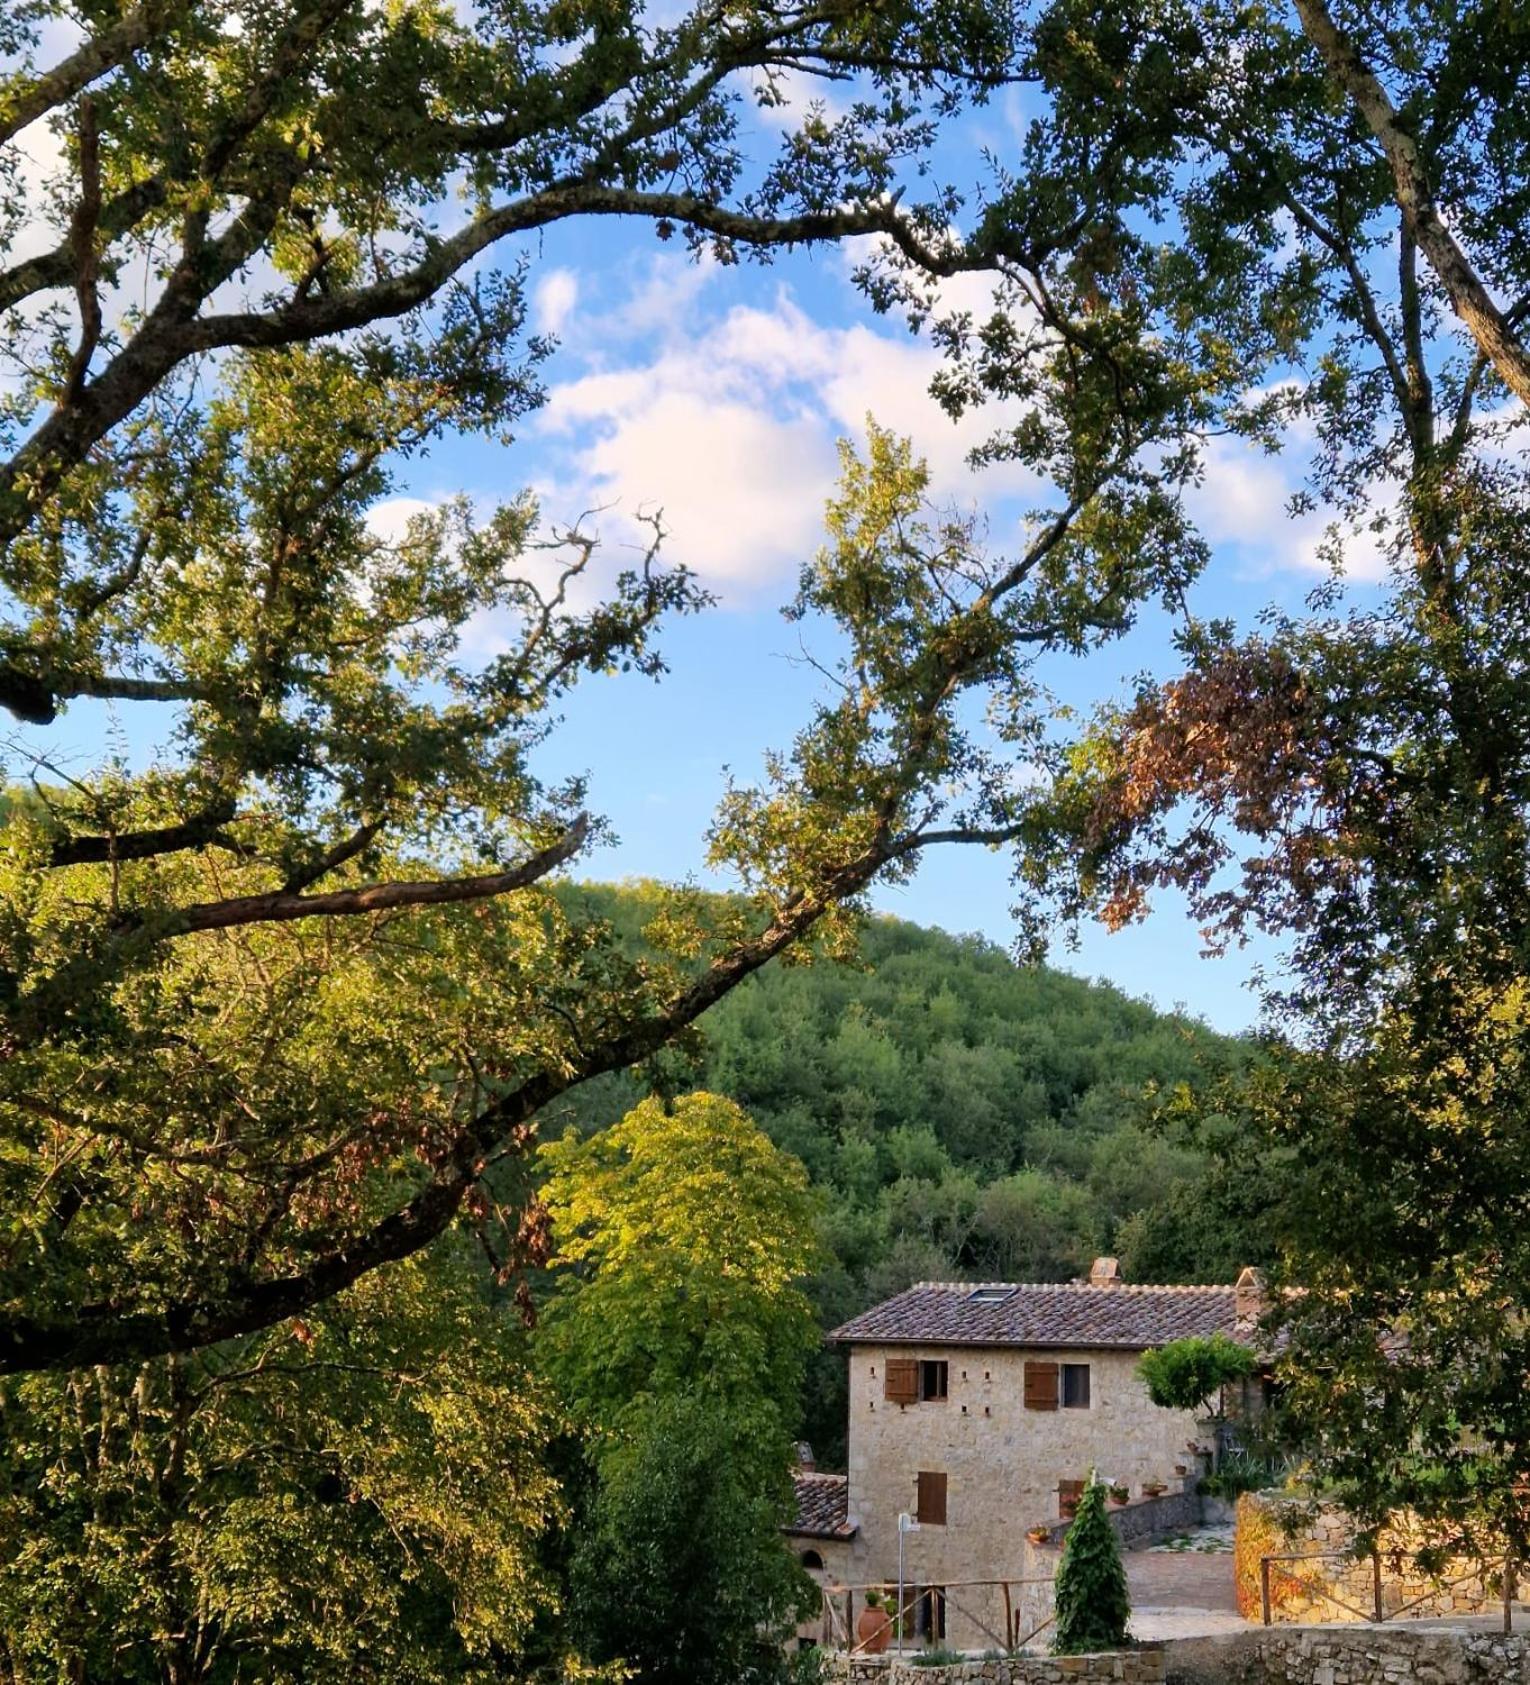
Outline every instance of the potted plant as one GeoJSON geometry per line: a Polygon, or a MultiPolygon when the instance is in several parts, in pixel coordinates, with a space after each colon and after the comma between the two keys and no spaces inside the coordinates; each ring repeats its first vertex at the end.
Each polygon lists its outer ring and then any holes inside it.
{"type": "Polygon", "coordinates": [[[1043,1546],[1049,1543],[1051,1538],[1051,1529],[1043,1525],[1037,1525],[1027,1529],[1026,1538],[1031,1544],[1037,1546],[1043,1546]]]}
{"type": "Polygon", "coordinates": [[[1123,1507],[1128,1503],[1130,1495],[1129,1487],[1119,1483],[1112,1483],[1108,1489],[1108,1494],[1111,1504],[1115,1507],[1123,1507]]]}
{"type": "Polygon", "coordinates": [[[1189,1473],[1189,1468],[1186,1463],[1181,1462],[1174,1465],[1174,1472],[1177,1477],[1186,1477],[1189,1473]]]}
{"type": "Polygon", "coordinates": [[[1166,1483],[1156,1480],[1143,1483],[1142,1491],[1145,1498],[1155,1498],[1164,1494],[1167,1489],[1166,1483]]]}
{"type": "Polygon", "coordinates": [[[892,1634],[892,1616],[884,1601],[883,1594],[874,1589],[868,1589],[865,1595],[866,1605],[856,1622],[855,1648],[863,1653],[878,1654],[885,1652],[892,1634]]]}

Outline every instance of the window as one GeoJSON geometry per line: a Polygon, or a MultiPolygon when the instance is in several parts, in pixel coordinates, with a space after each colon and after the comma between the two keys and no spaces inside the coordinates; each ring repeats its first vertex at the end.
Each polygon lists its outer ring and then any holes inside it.
{"type": "Polygon", "coordinates": [[[1090,1366],[1086,1364],[1062,1364],[1061,1368],[1062,1396],[1061,1401],[1064,1408],[1089,1408],[1091,1402],[1090,1379],[1090,1366]]]}
{"type": "Polygon", "coordinates": [[[1003,1304],[1015,1294],[1017,1288],[1002,1286],[984,1286],[974,1289],[968,1296],[968,1302],[976,1305],[993,1306],[1003,1304]]]}
{"type": "Polygon", "coordinates": [[[812,1548],[801,1552],[800,1561],[803,1568],[809,1571],[822,1571],[824,1566],[823,1560],[820,1553],[812,1548]]]}
{"type": "Polygon", "coordinates": [[[949,1363],[945,1360],[923,1360],[911,1358],[887,1359],[884,1375],[884,1398],[889,1402],[905,1405],[925,1401],[943,1401],[947,1399],[949,1386],[949,1363]]]}
{"type": "Polygon", "coordinates": [[[1059,1366],[1056,1362],[1028,1360],[1025,1364],[1024,1375],[1024,1407],[1029,1410],[1054,1410],[1058,1409],[1059,1385],[1059,1366]]]}
{"type": "Polygon", "coordinates": [[[948,1396],[948,1362],[943,1360],[922,1360],[919,1364],[919,1397],[921,1401],[945,1401],[948,1396]]]}
{"type": "Polygon", "coordinates": [[[947,1518],[947,1475],[943,1472],[921,1472],[916,1475],[917,1494],[915,1519],[922,1525],[945,1525],[947,1518]]]}
{"type": "Polygon", "coordinates": [[[920,1588],[916,1594],[913,1625],[915,1637],[925,1642],[943,1640],[946,1636],[946,1599],[943,1587],[929,1586],[920,1588]]]}
{"type": "Polygon", "coordinates": [[[890,1359],[885,1363],[884,1382],[884,1398],[889,1402],[904,1405],[916,1402],[919,1396],[919,1362],[914,1359],[890,1359]]]}

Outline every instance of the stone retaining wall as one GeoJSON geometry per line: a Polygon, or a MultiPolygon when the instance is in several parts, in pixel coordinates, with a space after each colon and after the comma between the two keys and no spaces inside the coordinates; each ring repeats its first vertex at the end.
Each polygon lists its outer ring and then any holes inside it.
{"type": "Polygon", "coordinates": [[[1503,1685],[1530,1682],[1530,1635],[1503,1635],[1478,1630],[1404,1627],[1341,1627],[1271,1628],[1249,1633],[1173,1641],[1166,1646],[1166,1685],[1503,1685]]]}
{"type": "MultiPolygon", "coordinates": [[[[1375,1612],[1377,1565],[1371,1556],[1345,1556],[1355,1536],[1350,1516],[1335,1506],[1305,1502],[1267,1493],[1249,1493],[1239,1499],[1234,1569],[1239,1610],[1247,1619],[1262,1619],[1261,1560],[1264,1556],[1309,1556],[1309,1560],[1272,1562],[1270,1580],[1272,1621],[1307,1624],[1364,1619],[1375,1612]]],[[[1427,1541],[1421,1529],[1404,1517],[1380,1535],[1381,1611],[1384,1616],[1406,1615],[1416,1618],[1500,1612],[1503,1584],[1498,1573],[1464,1561],[1449,1562],[1437,1577],[1418,1568],[1415,1554],[1427,1541]]]]}
{"type": "Polygon", "coordinates": [[[825,1655],[823,1678],[827,1685],[1085,1685],[1089,1682],[1115,1682],[1119,1685],[1162,1685],[1166,1678],[1164,1648],[1147,1645],[1134,1650],[1064,1657],[1024,1656],[968,1660],[933,1666],[917,1666],[907,1657],[849,1657],[842,1654],[825,1655]]]}
{"type": "MultiPolygon", "coordinates": [[[[1123,1547],[1128,1549],[1193,1529],[1205,1522],[1207,1507],[1214,1507],[1219,1518],[1232,1519],[1223,1506],[1201,1498],[1193,1478],[1184,1482],[1182,1488],[1151,1498],[1135,1498],[1124,1506],[1108,1505],[1107,1516],[1123,1547]]],[[[1050,1525],[1050,1544],[1060,1547],[1071,1523],[1065,1519],[1050,1525]]]]}

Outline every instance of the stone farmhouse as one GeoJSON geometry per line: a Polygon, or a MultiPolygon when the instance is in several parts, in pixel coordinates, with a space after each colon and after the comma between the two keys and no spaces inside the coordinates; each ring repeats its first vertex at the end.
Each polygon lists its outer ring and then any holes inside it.
{"type": "MultiPolygon", "coordinates": [[[[1193,1414],[1155,1407],[1135,1369],[1144,1351],[1180,1337],[1219,1333],[1248,1340],[1261,1311],[1262,1277],[1247,1269],[1232,1286],[1125,1285],[1114,1259],[1101,1258],[1084,1281],[1065,1284],[921,1283],[854,1318],[828,1336],[849,1350],[848,1474],[797,1473],[798,1512],[790,1540],[815,1578],[842,1586],[896,1582],[901,1513],[918,1522],[904,1538],[906,1584],[913,1599],[913,1637],[982,1648],[1003,1625],[1000,1588],[976,1583],[1023,1579],[1034,1554],[1027,1546],[1027,1530],[1059,1521],[1092,1469],[1138,1498],[1191,1489],[1204,1469],[1195,1452],[1204,1435],[1193,1414]]],[[[1263,1384],[1255,1379],[1228,1407],[1233,1414],[1258,1411],[1263,1384]]]]}

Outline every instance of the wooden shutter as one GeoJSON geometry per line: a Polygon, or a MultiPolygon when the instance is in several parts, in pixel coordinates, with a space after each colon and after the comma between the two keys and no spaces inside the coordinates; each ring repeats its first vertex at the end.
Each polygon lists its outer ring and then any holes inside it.
{"type": "Polygon", "coordinates": [[[916,1520],[922,1525],[945,1525],[947,1516],[947,1475],[943,1472],[918,1472],[917,1480],[916,1520]]]}
{"type": "Polygon", "coordinates": [[[1044,1362],[1031,1360],[1026,1362],[1024,1376],[1024,1407],[1033,1410],[1054,1410],[1058,1409],[1059,1365],[1055,1362],[1044,1362]]]}
{"type": "Polygon", "coordinates": [[[885,1362],[884,1377],[884,1397],[887,1401],[902,1404],[915,1403],[918,1399],[918,1362],[914,1359],[892,1359],[885,1362]]]}

